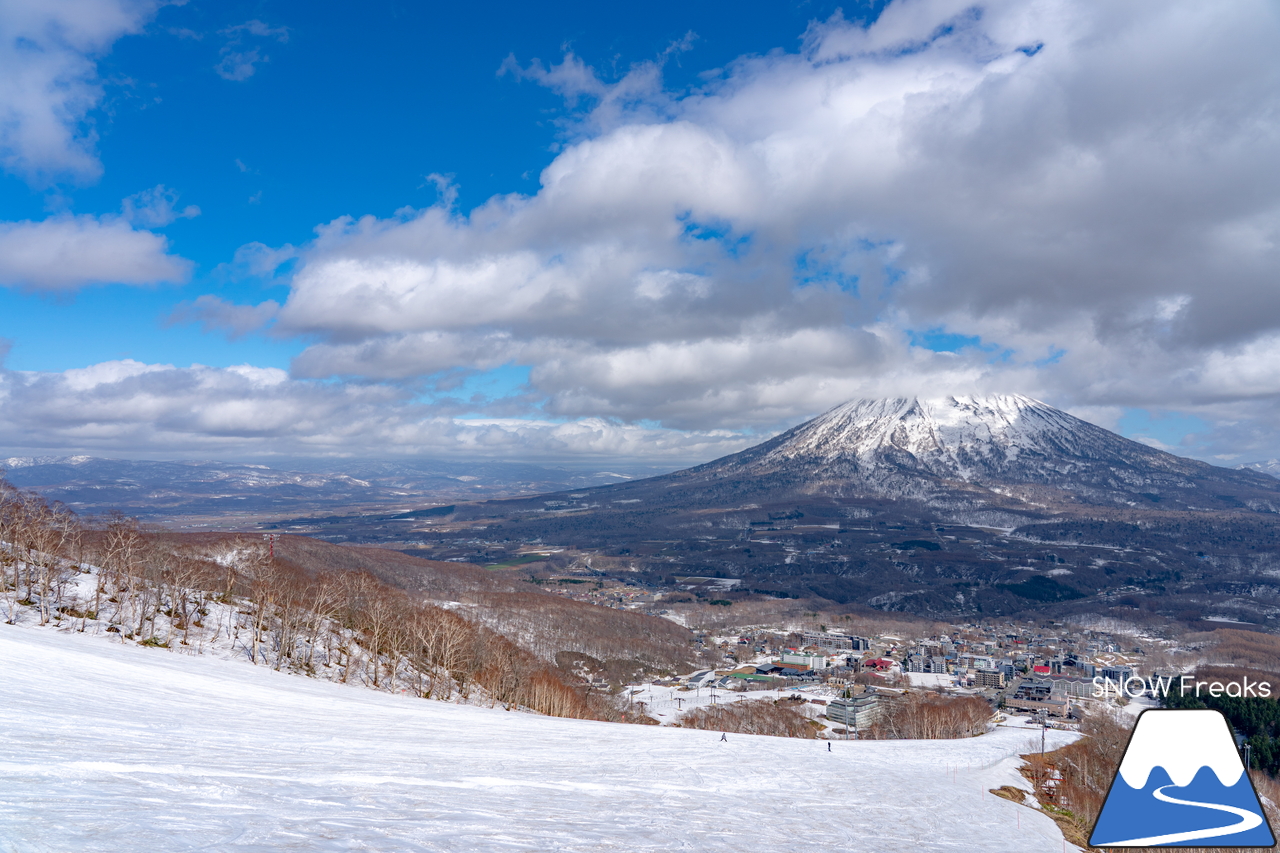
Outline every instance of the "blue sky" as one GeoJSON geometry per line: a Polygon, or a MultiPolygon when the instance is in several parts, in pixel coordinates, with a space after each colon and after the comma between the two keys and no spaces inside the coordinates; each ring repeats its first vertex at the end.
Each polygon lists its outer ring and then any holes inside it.
{"type": "Polygon", "coordinates": [[[628,458],[693,462],[731,451],[853,397],[1020,391],[1164,448],[1228,464],[1280,455],[1280,292],[1279,62],[1271,49],[1280,24],[1274,3],[1233,0],[1210,12],[1189,1],[1106,8],[1075,2],[679,2],[630,7],[590,4],[242,3],[51,0],[11,4],[0,12],[0,339],[0,453],[202,456],[461,454],[535,459],[628,458]]]}
{"type": "Polygon", "coordinates": [[[439,198],[430,173],[452,176],[460,208],[469,209],[496,194],[537,192],[537,178],[561,142],[565,102],[545,88],[498,73],[508,56],[556,62],[569,49],[606,75],[622,76],[633,62],[655,59],[693,33],[690,50],[669,60],[664,69],[669,87],[696,86],[699,73],[749,53],[795,49],[810,19],[829,17],[837,2],[649,3],[643,8],[591,3],[477,5],[369,2],[359,8],[309,3],[195,3],[161,8],[142,32],[122,38],[98,64],[106,92],[99,107],[88,114],[104,169],[100,180],[33,184],[9,172],[0,184],[0,219],[40,219],[52,212],[118,213],[122,199],[160,184],[180,194],[179,205],[197,204],[201,214],[164,227],[173,252],[198,264],[189,282],[146,289],[106,285],[58,300],[0,289],[0,335],[13,340],[10,369],[59,371],[117,358],[227,366],[244,362],[284,368],[305,345],[300,341],[226,340],[224,336],[166,324],[175,304],[209,292],[243,302],[286,297],[287,285],[231,275],[225,268],[239,247],[256,241],[271,246],[305,243],[316,225],[344,215],[390,216],[401,207],[427,207],[439,198]],[[216,72],[228,49],[263,56],[243,81],[216,72]],[[227,31],[260,20],[268,35],[227,31]]]}

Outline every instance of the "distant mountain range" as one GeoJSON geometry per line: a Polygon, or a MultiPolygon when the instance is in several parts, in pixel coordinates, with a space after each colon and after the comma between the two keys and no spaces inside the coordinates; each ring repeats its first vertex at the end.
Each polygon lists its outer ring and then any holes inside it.
{"type": "Polygon", "coordinates": [[[289,460],[272,466],[211,461],[144,461],[81,456],[13,457],[0,460],[8,481],[92,514],[113,509],[153,518],[252,512],[287,513],[420,505],[425,502],[489,500],[618,485],[625,491],[661,490],[666,505],[691,488],[693,502],[707,500],[707,490],[728,489],[774,499],[793,491],[799,496],[866,496],[986,505],[1049,500],[1109,506],[1163,506],[1196,510],[1249,508],[1275,512],[1280,459],[1252,463],[1230,470],[1155,450],[1018,394],[985,397],[904,398],[852,401],[745,451],[686,470],[652,477],[656,469],[630,466],[608,470],[572,469],[519,463],[430,460],[363,461],[289,460]]]}
{"type": "Polygon", "coordinates": [[[636,470],[583,472],[506,463],[437,462],[298,463],[277,468],[221,463],[130,462],[87,458],[8,460],[9,480],[91,513],[114,507],[147,518],[173,521],[206,514],[208,527],[222,524],[307,534],[337,542],[377,543],[434,559],[519,567],[532,546],[593,571],[664,589],[683,588],[730,603],[754,596],[815,597],[846,604],[941,615],[1003,615],[1031,610],[1104,612],[1151,619],[1221,619],[1280,627],[1280,480],[1266,472],[1277,462],[1228,469],[1158,451],[1021,395],[861,400],[847,403],[749,449],[693,468],[650,476],[636,470]]]}
{"type": "Polygon", "coordinates": [[[338,461],[294,460],[277,467],[209,461],[145,461],[71,456],[67,457],[13,457],[0,460],[6,479],[17,487],[35,490],[82,513],[95,514],[115,510],[148,519],[159,520],[258,513],[272,516],[382,508],[413,508],[425,502],[472,500],[594,486],[647,475],[654,470],[582,471],[515,463],[426,460],[386,461],[338,461]]]}
{"type": "Polygon", "coordinates": [[[1280,459],[1272,459],[1268,460],[1244,464],[1236,467],[1241,470],[1250,470],[1257,471],[1280,479],[1280,459]]]}

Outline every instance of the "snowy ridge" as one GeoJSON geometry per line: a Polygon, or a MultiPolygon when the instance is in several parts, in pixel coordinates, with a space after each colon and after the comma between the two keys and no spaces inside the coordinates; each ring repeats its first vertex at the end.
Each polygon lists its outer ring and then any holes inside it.
{"type": "Polygon", "coordinates": [[[1151,772],[1158,766],[1164,768],[1175,786],[1184,787],[1190,784],[1201,767],[1209,767],[1224,787],[1234,786],[1244,772],[1243,763],[1236,751],[1230,732],[1221,713],[1211,710],[1146,711],[1140,719],[1119,770],[1126,784],[1135,789],[1144,789],[1151,772]]]}
{"type": "Polygon", "coordinates": [[[78,465],[93,461],[94,457],[82,455],[65,457],[52,456],[30,457],[10,457],[6,459],[0,460],[0,468],[16,469],[40,465],[55,464],[78,465]]]}
{"type": "Polygon", "coordinates": [[[1250,470],[1269,475],[1273,477],[1280,478],[1280,459],[1271,458],[1267,460],[1244,464],[1236,466],[1236,470],[1250,470]]]}
{"type": "Polygon", "coordinates": [[[975,462],[1002,463],[1017,460],[1019,456],[1058,454],[1081,438],[1087,446],[1096,442],[1105,431],[1033,399],[1016,395],[952,396],[934,399],[900,398],[850,401],[796,429],[789,440],[768,454],[770,459],[818,458],[822,459],[855,458],[866,463],[885,453],[907,454],[922,462],[967,474],[975,462]]]}

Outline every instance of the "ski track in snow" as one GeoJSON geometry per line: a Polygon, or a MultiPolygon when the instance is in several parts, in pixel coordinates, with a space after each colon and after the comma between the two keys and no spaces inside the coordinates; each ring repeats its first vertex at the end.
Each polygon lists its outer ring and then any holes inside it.
{"type": "MultiPolygon", "coordinates": [[[[60,631],[0,625],[0,853],[244,851],[643,851],[965,851],[969,853],[1057,853],[1064,848],[1058,827],[1044,815],[986,793],[992,787],[1023,784],[1016,768],[1039,734],[1006,727],[981,738],[953,741],[834,742],[831,754],[823,741],[731,735],[725,744],[716,732],[564,720],[392,695],[284,674],[238,662],[176,654],[60,631]]],[[[1074,736],[1050,730],[1050,749],[1074,736]]]]}

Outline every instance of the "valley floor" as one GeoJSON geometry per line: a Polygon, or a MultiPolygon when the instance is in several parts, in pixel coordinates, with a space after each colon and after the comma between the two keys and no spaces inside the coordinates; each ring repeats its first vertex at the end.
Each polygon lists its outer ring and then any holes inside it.
{"type": "MultiPolygon", "coordinates": [[[[1039,732],[1004,727],[985,737],[956,741],[833,742],[760,737],[691,730],[567,720],[390,695],[283,674],[239,662],[174,654],[61,631],[0,625],[0,852],[125,851],[638,851],[937,851],[1055,853],[1066,849],[1056,825],[1042,814],[986,793],[999,785],[1020,784],[1017,753],[1039,747],[1039,732]]],[[[1050,731],[1050,749],[1074,736],[1050,731]]]]}

